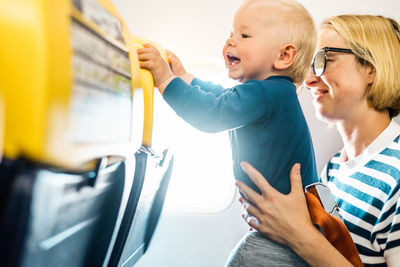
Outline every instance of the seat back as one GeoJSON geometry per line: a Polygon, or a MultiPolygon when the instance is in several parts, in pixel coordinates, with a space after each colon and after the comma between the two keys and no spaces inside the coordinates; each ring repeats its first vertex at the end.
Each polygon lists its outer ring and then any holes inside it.
{"type": "Polygon", "coordinates": [[[9,162],[5,160],[0,167],[2,180],[7,180],[6,187],[2,187],[5,203],[2,208],[0,226],[0,257],[7,262],[2,262],[2,266],[101,266],[104,260],[114,228],[121,199],[124,184],[125,166],[123,162],[116,163],[106,168],[97,176],[90,172],[75,174],[60,172],[47,169],[25,161],[9,162]],[[2,175],[7,173],[7,177],[2,175]]]}

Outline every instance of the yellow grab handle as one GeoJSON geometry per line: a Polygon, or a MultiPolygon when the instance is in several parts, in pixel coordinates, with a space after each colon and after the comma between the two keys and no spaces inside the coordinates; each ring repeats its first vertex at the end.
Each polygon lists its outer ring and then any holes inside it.
{"type": "MultiPolygon", "coordinates": [[[[143,89],[144,101],[144,116],[143,135],[142,144],[146,146],[151,147],[152,140],[153,118],[154,89],[154,82],[153,77],[150,71],[145,69],[140,69],[139,72],[140,80],[140,84],[143,89]]],[[[144,43],[150,43],[154,45],[160,52],[163,58],[168,61],[167,54],[165,50],[157,44],[155,43],[139,37],[134,37],[134,40],[136,48],[142,48],[144,43]]]]}

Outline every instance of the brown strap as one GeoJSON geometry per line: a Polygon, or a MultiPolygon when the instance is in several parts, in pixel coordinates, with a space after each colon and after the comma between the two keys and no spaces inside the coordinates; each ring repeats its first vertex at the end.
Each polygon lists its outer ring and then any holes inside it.
{"type": "Polygon", "coordinates": [[[326,212],[319,201],[318,197],[307,191],[305,194],[311,218],[313,224],[318,225],[322,230],[324,235],[329,242],[348,260],[356,267],[363,266],[357,250],[348,230],[345,225],[341,220],[330,214],[326,212]]]}

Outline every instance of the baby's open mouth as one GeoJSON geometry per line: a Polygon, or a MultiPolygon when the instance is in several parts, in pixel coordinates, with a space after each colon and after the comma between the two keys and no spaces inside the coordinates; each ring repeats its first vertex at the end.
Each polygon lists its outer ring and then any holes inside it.
{"type": "Polygon", "coordinates": [[[235,65],[240,63],[240,59],[239,58],[234,56],[230,54],[226,54],[226,56],[228,60],[230,65],[235,65]]]}

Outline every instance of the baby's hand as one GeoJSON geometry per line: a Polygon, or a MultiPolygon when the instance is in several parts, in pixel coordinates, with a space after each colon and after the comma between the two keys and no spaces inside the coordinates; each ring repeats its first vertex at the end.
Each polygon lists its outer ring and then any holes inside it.
{"type": "Polygon", "coordinates": [[[167,52],[168,58],[170,62],[170,66],[172,71],[174,75],[178,76],[183,79],[189,86],[194,78],[195,77],[191,74],[186,72],[186,71],[183,65],[179,59],[172,51],[166,50],[167,52]]]}
{"type": "Polygon", "coordinates": [[[175,77],[169,66],[167,62],[162,58],[160,53],[156,47],[151,44],[147,43],[141,48],[137,49],[137,52],[139,61],[143,61],[140,63],[140,67],[147,69],[151,71],[153,76],[155,86],[159,89],[162,94],[164,90],[168,83],[175,77]]]}
{"type": "Polygon", "coordinates": [[[168,50],[166,50],[170,64],[171,69],[175,76],[181,76],[185,74],[186,72],[186,71],[183,65],[179,59],[172,51],[168,50]]]}

